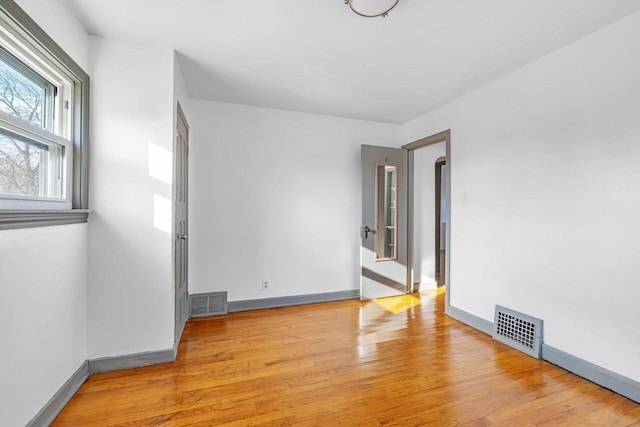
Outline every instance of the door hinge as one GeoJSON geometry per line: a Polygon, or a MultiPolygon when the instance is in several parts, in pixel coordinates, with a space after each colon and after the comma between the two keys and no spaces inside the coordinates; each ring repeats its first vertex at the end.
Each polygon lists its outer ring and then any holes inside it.
{"type": "Polygon", "coordinates": [[[68,110],[69,108],[69,101],[64,101],[64,108],[68,110]]]}

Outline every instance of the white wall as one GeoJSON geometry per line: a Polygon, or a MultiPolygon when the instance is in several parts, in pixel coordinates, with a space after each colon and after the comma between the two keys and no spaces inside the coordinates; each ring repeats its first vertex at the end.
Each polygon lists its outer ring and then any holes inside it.
{"type": "Polygon", "coordinates": [[[640,87],[640,12],[580,40],[402,127],[404,143],[451,127],[452,133],[451,171],[452,175],[451,272],[451,305],[491,321],[495,304],[501,304],[544,319],[545,343],[640,382],[640,340],[636,338],[640,292],[637,270],[638,246],[640,235],[640,87]]]}
{"type": "Polygon", "coordinates": [[[88,68],[88,36],[86,31],[70,9],[65,1],[55,0],[15,0],[18,5],[59,45],[63,48],[68,55],[86,72],[88,68]]]}
{"type": "Polygon", "coordinates": [[[437,284],[435,280],[435,257],[440,255],[435,253],[435,163],[438,158],[446,156],[446,144],[442,142],[413,151],[414,153],[414,252],[413,256],[414,276],[414,282],[421,283],[421,289],[435,288],[437,284]]]}
{"type": "MultiPolygon", "coordinates": [[[[86,359],[86,268],[87,224],[72,225],[16,230],[0,231],[0,322],[0,412],[3,425],[20,426],[30,421],[86,359]]],[[[83,68],[87,69],[87,34],[65,6],[56,1],[17,0],[18,4],[83,68]]]]}
{"type": "Polygon", "coordinates": [[[0,302],[0,412],[3,425],[25,425],[46,403],[81,365],[86,359],[86,224],[1,231],[0,236],[0,287],[2,291],[0,302]]]}
{"type": "Polygon", "coordinates": [[[399,126],[393,125],[206,101],[189,101],[190,141],[190,262],[189,293],[228,291],[229,301],[330,292],[359,288],[359,262],[361,207],[360,144],[396,146],[399,141],[399,126]],[[271,280],[271,290],[263,292],[260,288],[262,278],[271,280]]]}
{"type": "Polygon", "coordinates": [[[90,68],[92,76],[92,121],[90,203],[93,210],[89,226],[88,358],[120,355],[172,348],[173,342],[172,239],[171,198],[174,52],[136,46],[92,36],[90,40],[90,68]]]}

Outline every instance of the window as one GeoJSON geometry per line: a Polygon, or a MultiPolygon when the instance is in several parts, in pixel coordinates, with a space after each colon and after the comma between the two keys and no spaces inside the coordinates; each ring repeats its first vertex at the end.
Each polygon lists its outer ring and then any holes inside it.
{"type": "Polygon", "coordinates": [[[0,228],[15,228],[86,221],[88,164],[87,159],[89,79],[85,72],[12,1],[3,1],[0,5],[0,228]],[[84,215],[78,214],[84,209],[84,215]]]}
{"type": "Polygon", "coordinates": [[[65,172],[67,153],[72,151],[68,139],[55,137],[63,126],[56,126],[55,117],[65,115],[55,112],[60,85],[54,85],[32,70],[5,49],[0,46],[0,195],[6,198],[38,199],[65,202],[69,206],[65,185],[66,181],[65,172]]]}

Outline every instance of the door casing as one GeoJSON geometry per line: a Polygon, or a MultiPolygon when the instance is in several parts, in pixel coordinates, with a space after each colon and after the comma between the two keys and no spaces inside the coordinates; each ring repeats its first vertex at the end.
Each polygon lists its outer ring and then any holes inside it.
{"type": "MultiPolygon", "coordinates": [[[[410,272],[413,272],[414,236],[414,191],[415,187],[414,180],[414,151],[438,143],[445,142],[446,146],[446,179],[445,194],[448,208],[446,221],[447,225],[447,229],[445,247],[446,245],[445,254],[446,258],[445,285],[446,289],[445,296],[445,312],[448,314],[450,310],[451,288],[451,228],[451,173],[452,169],[451,162],[451,129],[443,131],[402,146],[403,149],[407,149],[409,157],[408,162],[409,166],[408,171],[409,175],[408,208],[408,267],[410,272]]],[[[413,279],[410,284],[413,288],[413,279]]]]}

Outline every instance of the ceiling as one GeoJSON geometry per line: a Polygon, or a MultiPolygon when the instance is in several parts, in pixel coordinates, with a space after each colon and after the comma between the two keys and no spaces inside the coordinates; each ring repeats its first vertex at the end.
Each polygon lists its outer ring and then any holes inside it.
{"type": "MultiPolygon", "coordinates": [[[[140,44],[177,50],[189,95],[194,98],[393,123],[405,123],[619,19],[640,9],[640,1],[631,0],[401,0],[386,18],[363,18],[353,14],[341,0],[62,0],[67,2],[89,33],[140,44]]],[[[384,3],[388,0],[369,0],[384,3]]]]}

